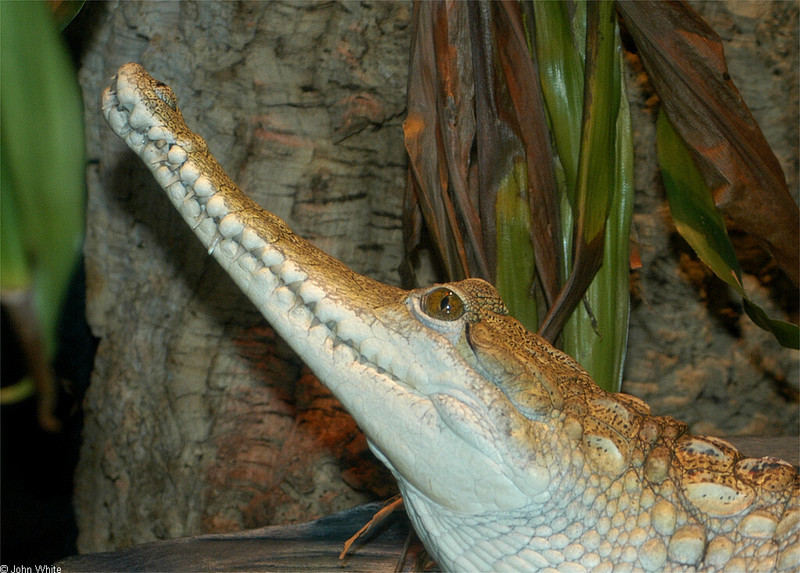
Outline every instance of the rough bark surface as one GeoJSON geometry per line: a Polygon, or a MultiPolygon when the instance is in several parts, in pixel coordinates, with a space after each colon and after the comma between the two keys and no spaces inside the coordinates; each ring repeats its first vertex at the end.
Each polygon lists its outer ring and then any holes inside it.
{"type": "MultiPolygon", "coordinates": [[[[81,69],[90,162],[87,240],[88,313],[93,332],[101,340],[86,406],[86,420],[76,496],[81,552],[107,550],[159,539],[307,520],[389,494],[391,482],[369,454],[355,425],[204,252],[139,161],[107,128],[99,112],[98,95],[120,64],[135,60],[174,88],[188,124],[205,137],[217,158],[244,190],[302,234],[361,273],[395,285],[402,252],[400,210],[406,175],[401,125],[404,113],[411,6],[407,2],[256,2],[110,3],[104,6],[81,69]]],[[[631,80],[640,159],[636,222],[642,259],[624,389],[650,401],[655,413],[681,416],[697,431],[780,434],[797,432],[797,354],[780,348],[743,318],[732,327],[708,310],[709,282],[692,283],[692,261],[673,236],[653,162],[653,110],[647,83],[634,73],[631,80]]],[[[707,3],[699,5],[728,45],[730,71],[781,160],[792,190],[797,189],[797,5],[792,3],[707,3]]],[[[768,308],[771,304],[766,291],[759,294],[768,308]]],[[[753,278],[747,286],[763,290],[753,278]]]]}

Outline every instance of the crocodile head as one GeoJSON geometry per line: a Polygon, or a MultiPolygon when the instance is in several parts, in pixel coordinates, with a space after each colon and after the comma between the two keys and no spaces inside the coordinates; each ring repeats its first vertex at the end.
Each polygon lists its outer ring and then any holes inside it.
{"type": "Polygon", "coordinates": [[[331,386],[365,431],[374,452],[396,474],[409,504],[418,497],[456,512],[483,513],[515,510],[550,498],[557,482],[569,472],[561,471],[568,456],[555,463],[551,455],[558,432],[554,432],[563,400],[551,371],[560,369],[567,376],[575,364],[563,354],[554,366],[544,348],[556,354],[510,316],[494,288],[483,280],[472,279],[404,293],[399,306],[369,309],[367,316],[374,317],[368,345],[356,349],[354,362],[364,366],[363,378],[354,383],[348,372],[340,387],[331,386]]]}
{"type": "Polygon", "coordinates": [[[365,433],[374,452],[396,475],[414,524],[429,550],[446,569],[612,569],[618,562],[645,570],[794,567],[800,557],[800,483],[793,466],[774,458],[746,459],[725,441],[689,435],[686,426],[670,418],[651,416],[647,405],[632,396],[604,393],[574,361],[509,317],[503,302],[490,284],[476,279],[407,292],[363,277],[293,233],[282,220],[253,203],[233,183],[210,154],[204,140],[186,127],[172,91],[135,64],[126,64],[103,94],[102,108],[110,127],[143,159],[187,223],[253,303],[351,413],[365,433]]]}

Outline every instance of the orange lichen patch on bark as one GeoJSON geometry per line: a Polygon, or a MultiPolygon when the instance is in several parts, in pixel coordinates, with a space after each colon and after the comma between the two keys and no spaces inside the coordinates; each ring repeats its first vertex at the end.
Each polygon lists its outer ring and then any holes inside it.
{"type": "Polygon", "coordinates": [[[254,125],[253,134],[254,138],[267,142],[273,142],[286,147],[308,147],[313,145],[312,141],[292,133],[292,127],[276,114],[262,114],[253,117],[251,121],[254,125]]]}
{"type": "Polygon", "coordinates": [[[379,125],[385,120],[386,114],[381,100],[370,93],[362,92],[343,97],[334,104],[335,113],[334,128],[339,137],[346,136],[357,132],[371,125],[379,125]]]}

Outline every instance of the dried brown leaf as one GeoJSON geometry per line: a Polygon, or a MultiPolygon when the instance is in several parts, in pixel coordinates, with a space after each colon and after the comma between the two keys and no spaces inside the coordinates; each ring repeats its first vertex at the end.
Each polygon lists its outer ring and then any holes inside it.
{"type": "Polygon", "coordinates": [[[527,164],[528,190],[532,220],[532,238],[536,255],[536,266],[547,304],[552,304],[560,287],[559,258],[561,235],[557,185],[553,165],[552,151],[539,78],[533,59],[530,55],[519,2],[491,3],[499,63],[502,70],[509,105],[498,108],[498,115],[504,119],[523,144],[527,164]]]}
{"type": "Polygon", "coordinates": [[[527,195],[530,202],[533,221],[531,239],[537,254],[536,261],[538,275],[546,300],[551,303],[559,290],[558,244],[560,240],[556,185],[550,144],[537,73],[529,53],[519,5],[513,2],[493,3],[469,3],[475,82],[475,103],[477,119],[477,184],[485,249],[491,261],[492,279],[495,275],[496,237],[495,204],[500,183],[511,175],[516,161],[525,161],[527,168],[527,195]]]}
{"type": "Polygon", "coordinates": [[[636,0],[619,0],[617,5],[670,121],[689,148],[718,206],[737,226],[755,237],[764,245],[795,285],[799,285],[800,263],[797,247],[800,242],[800,211],[790,194],[781,168],[758,126],[729,76],[720,37],[687,5],[677,1],[647,2],[636,0]]]}
{"type": "MultiPolygon", "coordinates": [[[[408,113],[404,128],[406,147],[409,154],[412,186],[406,192],[416,194],[416,202],[434,243],[438,247],[450,280],[472,275],[487,276],[489,271],[484,254],[479,215],[470,196],[468,179],[471,146],[474,139],[473,84],[466,7],[462,3],[425,2],[415,4],[414,26],[408,94],[408,113]]],[[[405,237],[414,237],[413,220],[409,220],[405,237]]],[[[407,197],[406,203],[410,208],[415,201],[407,197]]]]}
{"type": "Polygon", "coordinates": [[[405,232],[415,247],[420,238],[418,215],[422,216],[432,240],[437,246],[450,279],[476,275],[490,280],[494,279],[496,258],[495,225],[495,202],[498,184],[513,171],[515,161],[524,160],[529,168],[528,194],[534,215],[532,242],[542,255],[537,256],[537,269],[547,300],[553,300],[559,287],[556,241],[560,241],[556,186],[549,140],[537,74],[529,54],[519,6],[513,2],[499,3],[424,2],[415,4],[414,27],[408,101],[408,115],[404,127],[411,176],[406,198],[405,232]]]}

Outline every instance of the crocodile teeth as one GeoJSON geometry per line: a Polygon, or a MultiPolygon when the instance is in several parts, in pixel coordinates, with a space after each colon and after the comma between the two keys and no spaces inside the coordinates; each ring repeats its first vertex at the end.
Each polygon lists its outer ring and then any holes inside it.
{"type": "Polygon", "coordinates": [[[331,322],[335,324],[339,324],[347,318],[353,315],[351,313],[347,313],[344,308],[338,305],[327,297],[318,302],[315,308],[315,312],[319,320],[323,323],[327,323],[331,322]]]}
{"type": "Polygon", "coordinates": [[[155,142],[150,142],[145,145],[141,156],[143,160],[147,163],[151,165],[155,165],[161,162],[165,159],[165,156],[161,149],[159,149],[155,142]]]}
{"type": "Polygon", "coordinates": [[[207,198],[214,196],[217,192],[216,188],[210,180],[205,175],[200,175],[194,183],[194,190],[198,197],[207,198]]]}
{"type": "Polygon", "coordinates": [[[208,249],[208,254],[211,255],[213,254],[217,246],[223,237],[218,232],[214,237],[208,249]]]}
{"type": "Polygon", "coordinates": [[[279,285],[279,281],[275,275],[270,272],[268,268],[263,268],[251,274],[249,283],[245,291],[248,295],[257,296],[264,300],[268,300],[272,295],[274,291],[279,285]]]}
{"type": "Polygon", "coordinates": [[[348,366],[355,362],[358,358],[355,350],[351,347],[345,344],[341,344],[333,348],[333,359],[335,364],[339,365],[348,366]]]}
{"type": "Polygon", "coordinates": [[[177,145],[172,145],[168,151],[167,158],[169,162],[175,165],[181,165],[185,163],[188,158],[188,153],[181,147],[177,145]]]}
{"type": "Polygon", "coordinates": [[[295,295],[289,288],[284,285],[281,285],[274,290],[273,299],[277,307],[285,312],[292,308],[296,299],[295,295]]]}
{"type": "Polygon", "coordinates": [[[144,127],[150,127],[152,119],[150,111],[141,104],[136,104],[134,107],[128,118],[128,122],[130,126],[137,130],[144,127]]]}
{"type": "Polygon", "coordinates": [[[176,203],[180,201],[185,198],[186,193],[186,189],[179,179],[178,181],[175,181],[166,187],[166,190],[171,200],[176,203]]]}
{"type": "Polygon", "coordinates": [[[309,276],[303,271],[292,261],[286,260],[275,268],[274,272],[287,284],[305,281],[309,276]]]}
{"type": "Polygon", "coordinates": [[[141,133],[133,129],[131,132],[126,135],[125,139],[128,145],[139,155],[142,151],[143,147],[147,141],[145,136],[141,133]]]}
{"type": "MultiPolygon", "coordinates": [[[[200,205],[194,201],[187,201],[182,204],[181,208],[181,212],[185,217],[190,218],[194,218],[201,217],[201,213],[202,213],[200,205]]],[[[175,184],[176,186],[181,184],[175,184]]],[[[198,221],[198,225],[201,219],[198,221]]]]}
{"type": "Polygon", "coordinates": [[[219,218],[225,217],[229,212],[228,208],[224,199],[220,194],[216,194],[209,199],[206,205],[206,211],[210,217],[219,218]]]}
{"type": "Polygon", "coordinates": [[[364,341],[373,336],[371,328],[360,319],[356,317],[348,317],[338,323],[336,331],[338,336],[344,340],[351,342],[354,346],[359,347],[364,341]]]}
{"type": "Polygon", "coordinates": [[[174,183],[179,182],[178,176],[169,169],[166,165],[163,165],[153,171],[153,174],[158,183],[163,187],[166,188],[170,186],[174,183]]]}
{"type": "Polygon", "coordinates": [[[127,114],[123,111],[117,108],[112,107],[107,110],[106,118],[113,131],[124,135],[126,129],[130,129],[127,120],[127,114]]]}
{"type": "Polygon", "coordinates": [[[236,241],[229,239],[222,239],[219,244],[218,249],[230,262],[229,264],[232,264],[236,262],[237,255],[240,249],[239,245],[236,241]]]}
{"type": "Polygon", "coordinates": [[[243,230],[242,234],[241,243],[244,248],[250,251],[252,251],[266,247],[266,243],[253,229],[248,227],[243,230]]]}
{"type": "Polygon", "coordinates": [[[252,274],[257,270],[258,266],[255,258],[250,253],[243,249],[244,253],[237,255],[237,261],[240,267],[247,272],[252,274]]]}
{"type": "Polygon", "coordinates": [[[139,99],[137,91],[133,86],[129,86],[125,84],[120,85],[118,81],[116,94],[120,105],[129,109],[139,99]]]}
{"type": "Polygon", "coordinates": [[[278,265],[284,262],[285,258],[277,249],[271,248],[265,246],[261,254],[261,259],[265,266],[270,267],[270,268],[278,265]]]}
{"type": "Polygon", "coordinates": [[[215,222],[211,219],[207,217],[203,217],[197,224],[194,231],[199,235],[201,239],[210,244],[217,233],[217,228],[215,222]]]}
{"type": "Polygon", "coordinates": [[[289,317],[294,323],[307,331],[310,329],[313,320],[313,316],[309,309],[301,303],[297,305],[297,299],[295,299],[295,305],[289,313],[289,317]]]}
{"type": "Polygon", "coordinates": [[[309,305],[316,303],[324,298],[326,295],[325,291],[316,284],[310,280],[308,280],[303,282],[297,292],[298,296],[302,298],[305,303],[309,305]]]}
{"type": "Polygon", "coordinates": [[[313,347],[324,348],[331,336],[331,331],[324,325],[320,323],[314,325],[314,319],[312,319],[312,325],[308,332],[308,340],[313,347]]]}
{"type": "Polygon", "coordinates": [[[200,171],[197,165],[190,161],[186,161],[183,165],[180,170],[180,176],[183,181],[189,185],[194,185],[200,176],[200,171]]]}
{"type": "Polygon", "coordinates": [[[171,144],[175,143],[175,134],[168,129],[164,126],[151,126],[148,130],[147,136],[152,140],[159,140],[163,142],[163,144],[169,143],[171,144]]]}
{"type": "Polygon", "coordinates": [[[240,235],[244,229],[244,224],[237,215],[231,213],[226,215],[220,220],[219,225],[220,232],[226,237],[235,237],[240,235]]]}

